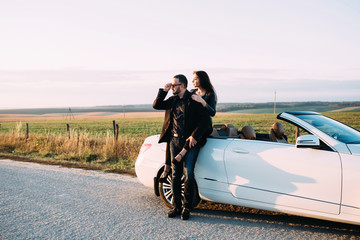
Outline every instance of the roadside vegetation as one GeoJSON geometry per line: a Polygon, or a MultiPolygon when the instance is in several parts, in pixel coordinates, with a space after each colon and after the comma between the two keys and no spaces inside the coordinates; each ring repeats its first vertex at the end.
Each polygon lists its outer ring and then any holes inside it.
{"type": "MultiPolygon", "coordinates": [[[[97,169],[105,171],[134,173],[133,169],[135,161],[143,141],[148,135],[160,134],[163,118],[123,118],[115,120],[119,127],[117,139],[114,137],[112,123],[109,119],[93,120],[49,121],[29,121],[29,134],[26,138],[25,122],[1,122],[0,135],[0,156],[27,161],[32,161],[93,169],[97,169]],[[70,128],[69,132],[67,132],[66,124],[69,124],[70,128]]],[[[233,123],[240,131],[243,125],[252,125],[257,133],[269,133],[270,128],[277,120],[275,114],[227,114],[216,116],[213,120],[214,124],[233,123]]],[[[335,112],[323,114],[360,130],[360,112],[335,112]]],[[[295,129],[289,123],[283,123],[290,142],[294,144],[295,138],[295,129]]]]}

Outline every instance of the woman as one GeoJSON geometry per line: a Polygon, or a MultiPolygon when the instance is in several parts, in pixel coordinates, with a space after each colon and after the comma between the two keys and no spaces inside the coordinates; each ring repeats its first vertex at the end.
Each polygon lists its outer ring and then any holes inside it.
{"type": "MultiPolygon", "coordinates": [[[[214,88],[211,83],[208,74],[204,71],[194,71],[193,74],[194,75],[192,83],[195,88],[191,90],[192,96],[191,96],[194,101],[201,103],[209,115],[211,117],[215,116],[216,112],[216,107],[217,99],[216,94],[214,88]]],[[[170,160],[168,147],[167,145],[166,154],[166,161],[164,170],[162,175],[159,179],[160,182],[165,182],[170,172],[171,166],[171,160],[170,160]]],[[[175,158],[179,163],[191,148],[195,147],[195,145],[191,146],[190,147],[188,138],[185,145],[182,150],[175,158]]],[[[194,157],[196,158],[200,147],[206,142],[206,138],[211,134],[213,129],[212,126],[212,120],[207,133],[198,145],[202,145],[201,146],[197,146],[195,151],[193,151],[196,156],[194,157]]]]}

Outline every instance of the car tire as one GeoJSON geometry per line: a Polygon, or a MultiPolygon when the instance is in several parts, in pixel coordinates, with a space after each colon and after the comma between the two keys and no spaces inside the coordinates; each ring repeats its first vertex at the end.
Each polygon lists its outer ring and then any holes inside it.
{"type": "MultiPolygon", "coordinates": [[[[166,207],[171,208],[173,207],[172,202],[173,204],[173,196],[171,184],[172,184],[172,175],[170,170],[170,173],[167,178],[166,182],[162,183],[163,182],[159,182],[158,188],[159,190],[160,196],[166,207]]],[[[198,205],[200,201],[200,197],[198,193],[198,190],[196,182],[195,184],[195,188],[192,205],[192,208],[194,208],[198,205]]],[[[182,200],[183,202],[184,194],[184,179],[185,177],[183,175],[182,180],[182,200]]],[[[161,174],[158,175],[161,176],[161,174]]]]}

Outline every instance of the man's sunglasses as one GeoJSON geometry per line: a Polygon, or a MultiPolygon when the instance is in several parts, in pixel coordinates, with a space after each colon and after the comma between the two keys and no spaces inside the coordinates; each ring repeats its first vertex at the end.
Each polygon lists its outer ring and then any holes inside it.
{"type": "Polygon", "coordinates": [[[173,87],[178,86],[183,84],[179,83],[177,84],[172,84],[171,86],[173,87]]]}

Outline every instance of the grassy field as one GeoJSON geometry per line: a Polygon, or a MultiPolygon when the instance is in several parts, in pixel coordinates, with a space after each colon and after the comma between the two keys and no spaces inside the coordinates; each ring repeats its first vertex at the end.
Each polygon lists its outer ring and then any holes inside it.
{"type": "MultiPolygon", "coordinates": [[[[111,118],[101,119],[75,120],[58,120],[36,121],[28,121],[30,134],[35,134],[48,135],[46,134],[66,135],[66,124],[70,124],[70,129],[85,132],[91,136],[105,136],[113,131],[113,123],[111,118]]],[[[119,134],[123,135],[139,137],[147,136],[160,133],[161,128],[163,121],[163,117],[151,117],[147,118],[143,117],[137,117],[135,118],[120,118],[114,119],[119,126],[119,134]]],[[[276,114],[219,114],[213,118],[214,124],[231,123],[240,128],[245,125],[252,125],[257,132],[262,132],[267,133],[273,123],[277,121],[276,114]]],[[[326,116],[328,116],[345,123],[355,128],[360,129],[360,112],[333,112],[329,113],[322,113],[326,116]]],[[[25,135],[25,121],[21,122],[0,122],[1,126],[0,133],[8,133],[16,130],[25,135]]]]}
{"type": "MultiPolygon", "coordinates": [[[[119,127],[119,138],[116,142],[113,137],[113,124],[112,120],[108,118],[100,119],[76,120],[66,121],[62,120],[40,121],[29,121],[29,138],[25,139],[25,122],[0,122],[1,126],[0,131],[0,151],[3,156],[23,157],[41,160],[46,162],[67,163],[111,171],[128,171],[132,169],[143,140],[148,136],[160,133],[163,121],[163,117],[149,117],[147,118],[120,118],[115,120],[119,127]],[[67,134],[66,126],[67,122],[70,126],[70,139],[67,134]]],[[[214,124],[233,123],[239,130],[245,125],[252,125],[257,133],[268,133],[272,124],[277,121],[276,114],[218,114],[213,120],[214,124]]],[[[323,114],[328,116],[360,130],[360,112],[332,112],[323,114]]],[[[294,137],[295,129],[289,123],[283,123],[290,142],[294,143],[294,137]]]]}
{"type": "MultiPolygon", "coordinates": [[[[93,119],[89,120],[62,120],[40,121],[28,121],[29,125],[29,132],[32,134],[40,134],[44,135],[49,134],[66,135],[67,131],[67,126],[65,125],[69,123],[70,129],[77,131],[81,129],[82,132],[85,132],[92,136],[106,136],[108,133],[113,131],[113,123],[111,119],[93,119]]],[[[115,119],[115,123],[119,125],[119,134],[135,136],[144,135],[152,135],[160,132],[163,117],[161,118],[121,118],[119,119],[115,119]]],[[[20,127],[20,132],[25,132],[25,122],[3,122],[1,125],[1,132],[10,132],[20,127]]]]}

